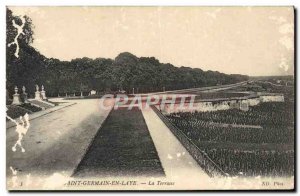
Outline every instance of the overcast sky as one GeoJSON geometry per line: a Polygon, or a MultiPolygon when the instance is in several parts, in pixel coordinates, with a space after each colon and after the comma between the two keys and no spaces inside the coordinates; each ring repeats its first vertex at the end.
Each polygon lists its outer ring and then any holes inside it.
{"type": "Polygon", "coordinates": [[[204,70],[212,70],[227,73],[235,73],[251,75],[281,75],[294,74],[294,12],[292,7],[10,7],[15,15],[27,15],[32,19],[34,26],[34,41],[32,45],[44,55],[62,60],[70,60],[74,58],[87,57],[94,58],[101,57],[114,59],[119,53],[127,51],[137,56],[154,56],[162,62],[180,66],[198,67],[204,70]]]}

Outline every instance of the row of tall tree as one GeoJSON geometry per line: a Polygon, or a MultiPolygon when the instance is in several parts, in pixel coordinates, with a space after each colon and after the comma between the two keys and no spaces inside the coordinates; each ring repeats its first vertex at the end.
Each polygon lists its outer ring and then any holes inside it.
{"type": "Polygon", "coordinates": [[[30,45],[34,40],[33,24],[30,18],[25,15],[25,25],[23,29],[24,34],[19,35],[18,42],[20,47],[18,59],[15,55],[16,45],[8,46],[14,39],[17,34],[17,30],[13,25],[13,19],[16,24],[22,24],[22,20],[18,17],[13,15],[12,11],[7,9],[7,67],[7,89],[9,93],[13,93],[14,86],[26,86],[29,93],[33,94],[36,84],[44,85],[49,95],[55,96],[59,93],[87,92],[93,89],[100,92],[104,92],[124,90],[130,93],[134,87],[136,91],[141,93],[166,90],[171,90],[187,88],[226,84],[233,83],[249,79],[243,75],[229,75],[213,71],[204,71],[198,68],[193,69],[188,67],[176,67],[171,64],[161,63],[153,57],[137,57],[127,52],[121,53],[114,59],[98,58],[94,59],[88,58],[77,58],[70,61],[62,61],[58,59],[48,58],[43,55],[30,45]]]}

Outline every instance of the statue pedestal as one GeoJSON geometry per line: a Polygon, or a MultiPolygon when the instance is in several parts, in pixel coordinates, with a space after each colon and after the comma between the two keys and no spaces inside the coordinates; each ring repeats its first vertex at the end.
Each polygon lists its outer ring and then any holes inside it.
{"type": "Polygon", "coordinates": [[[42,98],[41,99],[41,94],[38,90],[36,93],[35,91],[35,99],[37,100],[41,100],[42,98]]]}
{"type": "Polygon", "coordinates": [[[18,94],[14,94],[13,96],[13,100],[12,105],[21,105],[20,95],[18,94]]]}
{"type": "Polygon", "coordinates": [[[41,99],[46,100],[47,100],[46,93],[45,91],[41,91],[41,99]]]}

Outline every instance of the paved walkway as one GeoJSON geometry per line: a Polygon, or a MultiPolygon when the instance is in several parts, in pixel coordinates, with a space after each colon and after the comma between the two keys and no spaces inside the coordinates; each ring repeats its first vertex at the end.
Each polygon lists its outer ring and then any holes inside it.
{"type": "MultiPolygon", "coordinates": [[[[77,103],[74,101],[65,101],[61,99],[55,98],[50,100],[53,101],[61,102],[58,106],[52,107],[46,110],[38,111],[40,112],[35,112],[31,114],[29,114],[30,118],[28,119],[32,120],[41,116],[46,115],[50,113],[54,112],[63,108],[68,107],[77,103]]],[[[7,121],[6,124],[6,129],[17,126],[16,125],[16,124],[10,121],[7,121]]],[[[14,119],[17,120],[18,120],[18,118],[14,119]]]]}
{"type": "Polygon", "coordinates": [[[105,110],[101,109],[99,103],[101,99],[85,99],[72,101],[62,100],[59,101],[77,103],[75,104],[49,113],[30,120],[30,127],[23,139],[22,144],[26,151],[24,153],[19,149],[15,152],[12,151],[12,147],[18,139],[18,135],[15,131],[16,126],[6,129],[7,137],[7,146],[6,150],[7,154],[7,175],[11,176],[10,166],[18,169],[18,175],[26,175],[30,173],[31,175],[44,176],[52,175],[55,172],[64,172],[64,174],[70,176],[82,158],[88,146],[103,122],[109,113],[110,109],[105,110]]]}
{"type": "Polygon", "coordinates": [[[179,180],[183,178],[195,179],[196,181],[199,180],[199,182],[210,178],[202,169],[192,157],[189,153],[177,139],[168,128],[155,113],[151,108],[142,110],[144,117],[155,146],[158,152],[159,157],[165,172],[167,178],[171,178],[173,180],[179,180]]]}
{"type": "Polygon", "coordinates": [[[86,173],[96,175],[106,173],[106,175],[115,174],[141,176],[158,176],[163,177],[165,173],[167,179],[177,182],[182,182],[182,179],[188,178],[189,183],[185,187],[199,186],[205,180],[211,178],[200,168],[196,162],[181,144],[154,112],[151,108],[147,110],[138,111],[129,111],[123,107],[123,113],[117,112],[115,118],[106,120],[116,120],[117,124],[112,122],[106,129],[100,127],[109,114],[111,109],[104,110],[99,108],[100,99],[68,100],[68,102],[77,103],[53,112],[35,118],[30,120],[30,127],[23,139],[22,144],[26,151],[24,153],[19,149],[14,153],[11,148],[17,140],[17,134],[14,127],[6,128],[7,136],[7,175],[9,179],[13,176],[10,167],[18,171],[18,177],[28,175],[45,178],[51,176],[55,173],[63,174],[65,176],[71,176],[82,161],[83,166],[88,165],[87,170],[81,167],[78,177],[84,177],[86,173]],[[122,122],[130,127],[121,127],[122,122]],[[94,173],[100,170],[100,173],[94,173]],[[115,142],[113,146],[111,142],[115,142]]]}

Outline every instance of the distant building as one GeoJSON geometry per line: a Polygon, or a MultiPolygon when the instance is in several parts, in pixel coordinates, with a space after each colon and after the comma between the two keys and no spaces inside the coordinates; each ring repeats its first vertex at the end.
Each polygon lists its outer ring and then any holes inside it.
{"type": "Polygon", "coordinates": [[[98,91],[92,90],[90,91],[90,95],[95,95],[97,92],[98,91]]]}
{"type": "Polygon", "coordinates": [[[119,92],[117,93],[126,94],[126,91],[124,90],[119,90],[119,92]]]}

